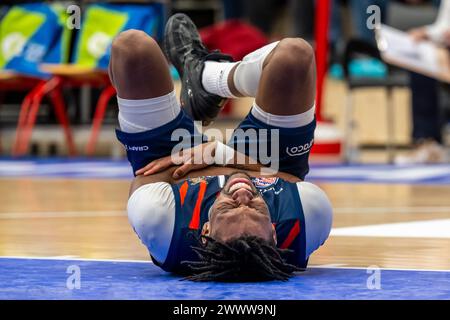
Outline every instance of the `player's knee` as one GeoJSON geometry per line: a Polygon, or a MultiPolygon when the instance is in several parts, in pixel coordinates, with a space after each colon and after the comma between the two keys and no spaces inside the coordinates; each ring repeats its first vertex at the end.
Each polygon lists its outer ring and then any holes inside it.
{"type": "Polygon", "coordinates": [[[281,40],[274,52],[274,55],[271,61],[276,67],[281,75],[290,80],[301,79],[305,79],[309,75],[314,59],[314,52],[311,46],[304,40],[300,38],[286,38],[281,40]]]}
{"type": "MultiPolygon", "coordinates": [[[[139,67],[140,63],[150,57],[153,50],[160,50],[157,42],[143,31],[131,29],[121,33],[113,40],[111,50],[112,54],[111,55],[114,60],[113,65],[117,66],[119,64],[128,68],[139,67]]],[[[132,70],[128,69],[131,74],[132,70]]]]}

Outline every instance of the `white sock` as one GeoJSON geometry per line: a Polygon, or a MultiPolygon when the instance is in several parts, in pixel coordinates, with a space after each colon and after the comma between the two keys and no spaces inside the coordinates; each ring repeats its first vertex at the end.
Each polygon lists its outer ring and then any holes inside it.
{"type": "Polygon", "coordinates": [[[262,72],[263,64],[266,58],[274,48],[278,45],[279,41],[269,44],[249,54],[240,62],[222,62],[206,61],[202,76],[202,84],[205,90],[213,94],[215,94],[225,98],[237,98],[231,92],[228,86],[228,77],[230,72],[235,65],[239,63],[239,64],[236,68],[233,79],[236,89],[243,95],[249,97],[256,97],[258,87],[262,72]]]}
{"type": "Polygon", "coordinates": [[[245,96],[250,97],[256,97],[262,72],[264,62],[266,58],[279,43],[279,41],[269,44],[245,56],[242,61],[237,67],[234,74],[234,84],[236,88],[239,92],[245,96]]]}
{"type": "Polygon", "coordinates": [[[232,69],[236,64],[236,62],[226,62],[206,61],[204,69],[202,75],[202,84],[205,90],[213,94],[226,98],[236,98],[231,92],[228,86],[228,78],[229,74],[232,69]]]}

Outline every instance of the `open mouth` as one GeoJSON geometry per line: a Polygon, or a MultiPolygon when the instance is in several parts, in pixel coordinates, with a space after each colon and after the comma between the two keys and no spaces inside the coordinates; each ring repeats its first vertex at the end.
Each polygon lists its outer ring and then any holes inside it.
{"type": "Polygon", "coordinates": [[[248,179],[242,178],[235,178],[231,180],[228,187],[228,194],[235,194],[233,193],[241,189],[245,189],[253,194],[254,193],[254,189],[252,184],[248,179]]]}

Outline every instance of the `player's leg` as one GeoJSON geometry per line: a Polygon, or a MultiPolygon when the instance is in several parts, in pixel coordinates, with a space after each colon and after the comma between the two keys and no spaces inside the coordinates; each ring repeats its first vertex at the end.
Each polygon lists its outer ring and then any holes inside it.
{"type": "MultiPolygon", "coordinates": [[[[280,142],[277,162],[282,170],[302,178],[308,171],[308,155],[312,145],[315,126],[314,118],[315,68],[313,50],[306,42],[300,39],[287,39],[266,46],[246,56],[241,63],[227,62],[226,56],[216,53],[209,53],[202,43],[196,27],[185,14],[176,14],[170,18],[166,26],[164,47],[166,54],[179,72],[182,79],[181,102],[185,110],[194,120],[201,120],[208,123],[216,118],[225,99],[242,95],[256,97],[256,102],[251,112],[240,126],[241,131],[249,129],[261,129],[275,133],[275,129],[279,129],[278,136],[280,142]]],[[[247,155],[255,158],[249,147],[260,144],[272,150],[271,136],[264,141],[258,138],[250,142],[244,137],[239,138],[233,137],[235,147],[245,145],[247,155]]],[[[254,150],[259,155],[258,150],[254,150]]]]}
{"type": "Polygon", "coordinates": [[[162,96],[172,92],[174,88],[169,71],[168,64],[157,42],[143,31],[135,30],[128,30],[118,35],[112,43],[110,64],[109,69],[110,78],[120,98],[133,100],[154,98],[162,96]]]}
{"type": "MultiPolygon", "coordinates": [[[[308,164],[309,153],[313,142],[315,126],[314,102],[315,98],[315,64],[313,50],[305,41],[297,38],[289,38],[264,47],[250,54],[240,63],[231,68],[227,81],[231,94],[257,97],[250,114],[240,125],[232,140],[234,147],[238,149],[242,144],[246,144],[246,154],[261,161],[260,150],[251,150],[250,146],[264,147],[270,151],[271,162],[278,164],[272,168],[293,174],[303,179],[309,169],[308,164]],[[271,134],[266,138],[262,138],[260,134],[256,141],[249,141],[248,129],[269,130],[271,134]],[[274,155],[274,148],[279,151],[274,155]]],[[[205,87],[208,91],[208,83],[212,83],[213,73],[212,68],[226,68],[220,64],[215,64],[207,62],[203,76],[205,87]]],[[[216,90],[210,87],[210,91],[216,90]]]]}
{"type": "Polygon", "coordinates": [[[172,120],[178,115],[180,107],[176,101],[174,89],[166,60],[156,41],[142,31],[134,30],[129,30],[122,33],[113,41],[109,69],[110,79],[117,91],[119,110],[119,122],[122,130],[129,133],[141,132],[155,128],[161,125],[161,121],[166,122],[172,120]]]}
{"type": "MultiPolygon", "coordinates": [[[[217,51],[209,52],[202,42],[198,31],[192,20],[186,14],[178,13],[169,18],[166,25],[164,39],[164,50],[169,60],[174,66],[180,75],[181,83],[180,101],[183,108],[192,119],[203,121],[204,124],[209,123],[216,118],[226,101],[226,96],[210,92],[205,89],[202,84],[202,74],[205,67],[205,63],[209,61],[232,61],[231,57],[220,53],[217,51]]],[[[222,74],[216,73],[217,77],[226,79],[227,74],[222,74]]],[[[223,66],[229,66],[227,63],[223,66]]]]}
{"type": "Polygon", "coordinates": [[[154,160],[169,155],[172,149],[179,141],[171,141],[172,132],[180,127],[194,133],[193,123],[183,113],[177,100],[170,74],[168,64],[157,42],[142,31],[129,30],[122,33],[113,41],[109,69],[111,81],[116,89],[119,109],[119,124],[121,130],[117,130],[117,137],[124,145],[127,151],[127,155],[134,172],[154,160]]]}
{"type": "Polygon", "coordinates": [[[295,115],[309,110],[314,105],[315,93],[315,66],[313,49],[307,42],[299,38],[287,38],[278,42],[274,42],[255,51],[246,56],[241,62],[234,63],[207,61],[202,76],[202,83],[207,91],[225,97],[256,97],[256,103],[265,111],[277,115],[295,115]]]}
{"type": "MultiPolygon", "coordinates": [[[[315,69],[314,52],[310,45],[305,41],[299,38],[290,38],[281,40],[271,53],[264,61],[263,68],[256,96],[256,104],[264,111],[273,115],[291,116],[301,114],[306,112],[314,106],[315,96],[315,69]]],[[[240,77],[238,72],[236,78],[240,77]]],[[[236,71],[239,72],[239,65],[236,71]]]]}

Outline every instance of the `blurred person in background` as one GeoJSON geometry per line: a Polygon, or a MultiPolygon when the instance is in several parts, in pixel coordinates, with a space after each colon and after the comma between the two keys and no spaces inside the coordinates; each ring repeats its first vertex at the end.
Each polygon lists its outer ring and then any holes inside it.
{"type": "MultiPolygon", "coordinates": [[[[412,138],[414,146],[414,150],[409,155],[396,157],[396,163],[401,164],[442,163],[448,162],[448,153],[443,144],[442,132],[446,122],[443,116],[441,105],[444,101],[440,101],[439,96],[440,83],[436,80],[416,73],[411,73],[412,111],[412,138]]],[[[437,20],[433,24],[410,30],[410,35],[417,41],[430,40],[441,46],[450,47],[450,0],[442,0],[439,9],[437,20]]],[[[416,0],[411,0],[410,3],[416,3],[421,2],[416,0]]]]}
{"type": "MultiPolygon", "coordinates": [[[[342,57],[347,41],[347,37],[358,39],[366,42],[375,46],[375,37],[373,29],[368,28],[367,23],[368,19],[373,15],[373,8],[368,13],[368,8],[376,5],[379,9],[381,23],[386,23],[390,0],[331,0],[331,6],[329,35],[330,53],[330,77],[337,79],[343,79],[344,75],[344,70],[341,64],[342,57]],[[350,35],[346,35],[344,31],[344,22],[342,18],[342,9],[343,5],[348,7],[346,14],[351,21],[351,28],[350,35]]],[[[367,77],[379,77],[386,75],[386,65],[381,61],[374,58],[359,58],[352,61],[352,74],[356,76],[367,77]]]]}
{"type": "Polygon", "coordinates": [[[268,36],[270,36],[272,32],[275,19],[281,11],[289,2],[289,0],[223,0],[225,20],[234,19],[242,19],[246,20],[266,34],[268,36]]]}
{"type": "Polygon", "coordinates": [[[330,31],[330,38],[334,40],[338,40],[343,37],[341,32],[342,26],[340,14],[340,6],[347,3],[350,11],[353,29],[352,30],[353,36],[359,39],[364,40],[370,43],[375,43],[374,31],[366,26],[369,17],[373,11],[368,12],[368,8],[372,6],[377,6],[380,11],[380,23],[386,23],[388,15],[389,5],[393,2],[400,2],[409,5],[416,5],[429,2],[439,7],[440,0],[332,0],[332,13],[330,31]]]}
{"type": "MultiPolygon", "coordinates": [[[[398,156],[395,161],[399,164],[443,163],[448,161],[448,155],[443,145],[442,130],[445,124],[443,117],[439,95],[440,84],[437,80],[415,73],[410,72],[410,86],[412,94],[412,117],[413,122],[412,139],[415,148],[410,154],[398,156]]],[[[436,22],[431,25],[414,29],[409,32],[416,41],[430,40],[442,46],[450,47],[450,0],[403,0],[396,2],[401,2],[407,5],[417,5],[428,3],[439,6],[439,13],[436,22]]],[[[380,21],[385,24],[391,0],[348,0],[349,7],[353,24],[353,35],[362,40],[375,44],[374,32],[368,28],[366,24],[368,16],[367,10],[370,5],[377,5],[380,9],[381,17],[380,21]]],[[[330,34],[330,42],[333,49],[339,45],[338,41],[343,38],[341,31],[341,23],[339,11],[339,5],[344,2],[341,0],[333,0],[330,34]]],[[[358,62],[366,73],[370,68],[362,66],[366,61],[362,60],[358,62]]],[[[332,67],[332,71],[337,69],[332,67]]]]}
{"type": "Polygon", "coordinates": [[[292,18],[292,25],[291,30],[286,30],[286,33],[291,33],[296,36],[302,37],[309,41],[313,40],[314,32],[315,0],[223,0],[224,16],[225,20],[236,19],[244,19],[265,33],[268,37],[277,38],[287,36],[284,34],[279,34],[273,35],[275,22],[277,18],[287,6],[292,18]]]}
{"type": "Polygon", "coordinates": [[[371,43],[375,42],[374,32],[367,27],[367,20],[369,16],[367,9],[371,6],[376,5],[380,10],[381,15],[380,20],[384,23],[386,19],[389,2],[389,0],[350,0],[346,1],[342,0],[332,0],[332,6],[330,30],[330,42],[333,44],[343,38],[342,29],[342,21],[340,12],[340,8],[345,2],[348,4],[351,16],[352,24],[352,32],[354,37],[371,43]]]}

